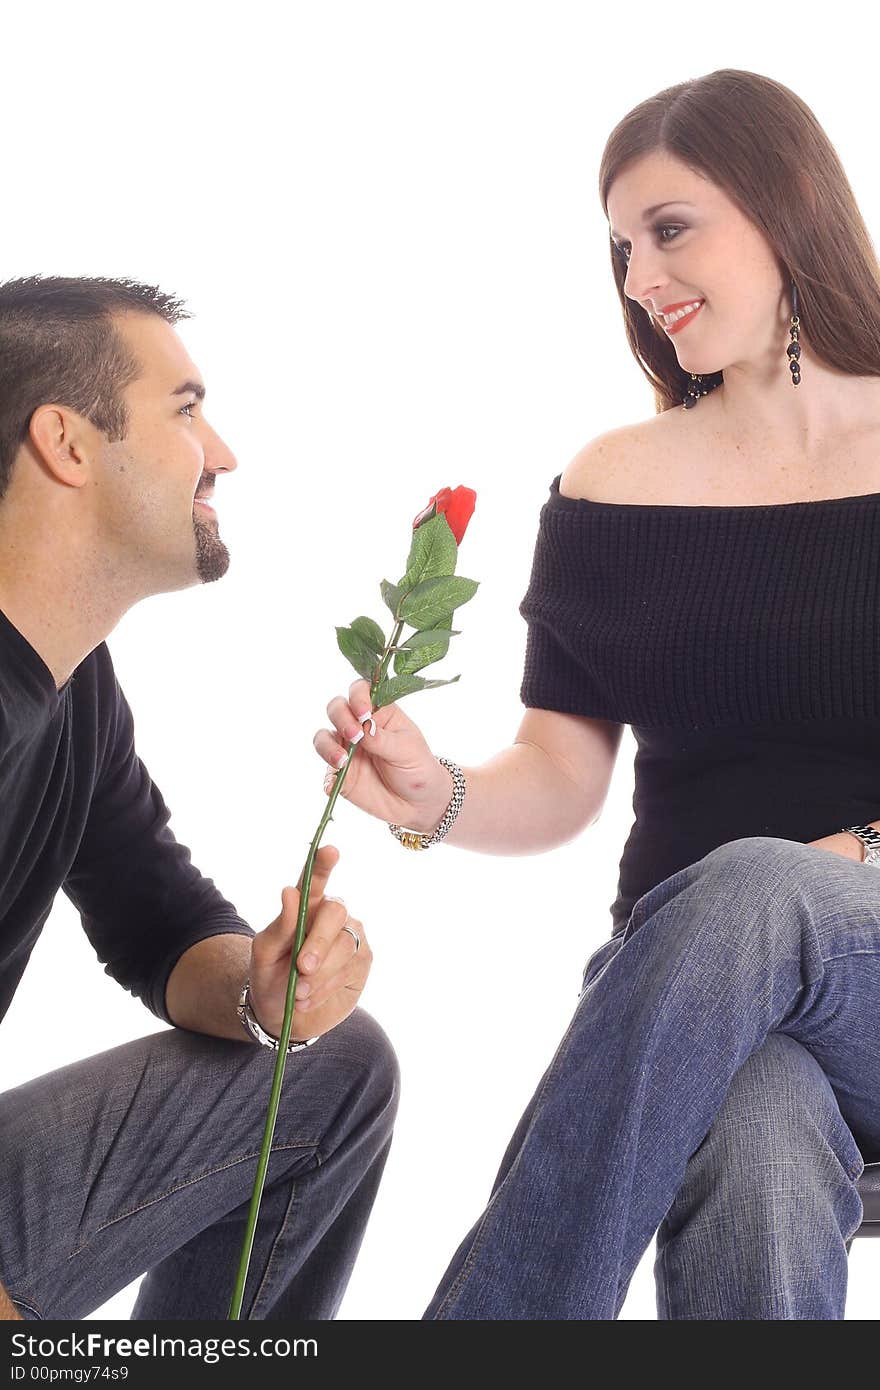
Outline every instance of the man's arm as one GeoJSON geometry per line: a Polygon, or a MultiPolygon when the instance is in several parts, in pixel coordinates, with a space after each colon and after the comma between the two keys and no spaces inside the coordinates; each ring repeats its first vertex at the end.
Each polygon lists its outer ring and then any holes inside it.
{"type": "Polygon", "coordinates": [[[166,983],[174,967],[189,948],[216,935],[239,934],[248,945],[255,934],[234,907],[194,865],[188,847],[177,840],[169,825],[170,811],[136,750],[133,715],[115,676],[106,643],[101,646],[95,668],[98,686],[95,701],[98,756],[87,821],[77,852],[62,888],[78,910],[84,929],[106,971],[164,1021],[171,1022],[165,1011],[166,983]]]}
{"type": "Polygon", "coordinates": [[[240,991],[249,971],[251,952],[251,940],[242,936],[222,934],[200,941],[185,951],[172,970],[166,988],[166,1009],[174,1025],[195,1031],[245,1042],[250,1041],[235,1011],[240,991]]]}
{"type": "Polygon", "coordinates": [[[10,1299],[1,1282],[0,1285],[0,1320],[23,1320],[10,1299]]]}

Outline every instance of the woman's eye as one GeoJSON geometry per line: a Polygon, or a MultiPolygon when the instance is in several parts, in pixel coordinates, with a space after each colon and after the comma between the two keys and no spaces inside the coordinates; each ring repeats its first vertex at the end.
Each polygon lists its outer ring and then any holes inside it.
{"type": "MultiPolygon", "coordinates": [[[[682,227],[678,227],[667,224],[658,224],[652,230],[658,235],[663,232],[669,231],[675,234],[671,239],[667,239],[665,244],[668,244],[668,240],[674,240],[680,231],[685,229],[682,227]]],[[[628,253],[629,249],[629,243],[621,243],[616,246],[626,263],[629,259],[628,253]]],[[[661,243],[664,239],[661,236],[661,243]]]]}
{"type": "MultiPolygon", "coordinates": [[[[197,402],[191,402],[181,408],[180,413],[186,413],[195,409],[197,402]]],[[[195,417],[190,414],[188,418],[192,419],[195,417]]]]}

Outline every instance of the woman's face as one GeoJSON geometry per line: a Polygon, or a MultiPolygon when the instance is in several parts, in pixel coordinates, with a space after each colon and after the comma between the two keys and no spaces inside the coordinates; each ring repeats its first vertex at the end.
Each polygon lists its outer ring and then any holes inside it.
{"type": "Polygon", "coordinates": [[[787,370],[784,348],[791,315],[789,282],[781,275],[776,255],[762,232],[719,187],[671,155],[657,151],[635,162],[617,176],[608,194],[607,205],[611,235],[627,265],[624,293],[652,316],[659,332],[667,332],[684,371],[709,374],[736,365],[771,365],[787,370]],[[703,301],[698,313],[684,316],[669,334],[662,313],[671,305],[690,304],[703,301]]]}

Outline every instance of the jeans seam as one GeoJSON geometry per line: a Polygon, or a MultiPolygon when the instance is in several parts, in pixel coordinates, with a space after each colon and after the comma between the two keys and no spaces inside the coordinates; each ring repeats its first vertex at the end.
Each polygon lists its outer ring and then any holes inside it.
{"type": "Polygon", "coordinates": [[[7,1290],[10,1300],[17,1306],[22,1307],[35,1314],[39,1320],[47,1320],[41,1310],[32,1302],[28,1298],[18,1297],[10,1289],[7,1290]]]}
{"type": "MultiPolygon", "coordinates": [[[[258,1157],[261,1150],[257,1149],[236,1157],[202,1173],[178,1183],[165,1191],[144,1201],[138,1205],[107,1220],[97,1227],[78,1245],[69,1254],[67,1258],[71,1259],[85,1249],[93,1238],[114,1224],[143,1210],[187,1187],[226,1170],[251,1158],[258,1157]]],[[[270,1154],[287,1150],[317,1148],[319,1141],[314,1140],[277,1144],[272,1144],[270,1154]]]]}
{"type": "Polygon", "coordinates": [[[269,1283],[271,1268],[279,1244],[287,1228],[299,1184],[294,1180],[291,1186],[291,1192],[280,1227],[272,1244],[261,1281],[252,1301],[249,1317],[253,1318],[259,1301],[269,1283]]]}
{"type": "Polygon", "coordinates": [[[828,956],[823,958],[826,963],[835,960],[847,960],[856,955],[870,955],[874,956],[880,954],[880,947],[864,947],[866,948],[853,949],[842,952],[838,954],[828,956]]]}
{"type": "Polygon", "coordinates": [[[669,1308],[668,1296],[669,1277],[667,1263],[667,1250],[670,1242],[666,1241],[659,1247],[655,1261],[654,1273],[655,1277],[655,1305],[659,1320],[668,1320],[669,1308]]]}

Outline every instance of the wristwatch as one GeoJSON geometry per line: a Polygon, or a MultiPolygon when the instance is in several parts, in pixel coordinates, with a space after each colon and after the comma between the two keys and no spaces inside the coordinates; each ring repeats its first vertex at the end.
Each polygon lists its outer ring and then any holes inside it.
{"type": "Polygon", "coordinates": [[[880,831],[869,825],[844,827],[845,832],[852,834],[861,841],[864,846],[862,862],[866,864],[880,864],[880,831]]]}
{"type": "MultiPolygon", "coordinates": [[[[250,1001],[250,980],[246,979],[242,988],[236,1010],[242,1024],[251,1037],[262,1045],[278,1050],[280,1040],[267,1033],[261,1026],[252,1009],[250,1001]]],[[[287,1053],[291,1054],[311,1045],[317,1038],[298,1041],[290,1041],[287,1048],[287,1053]]]]}

